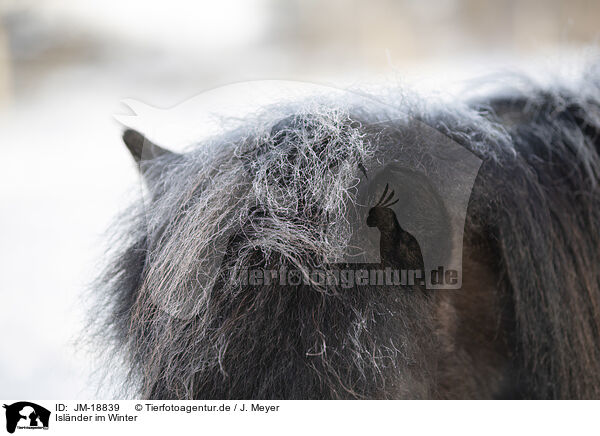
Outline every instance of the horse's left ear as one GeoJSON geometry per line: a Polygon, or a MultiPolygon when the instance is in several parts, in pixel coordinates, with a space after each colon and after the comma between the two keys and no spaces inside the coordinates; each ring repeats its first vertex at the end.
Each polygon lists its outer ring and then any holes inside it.
{"type": "Polygon", "coordinates": [[[139,163],[151,160],[157,157],[167,155],[171,155],[175,156],[176,154],[153,143],[144,137],[143,135],[136,131],[131,129],[126,129],[122,136],[123,140],[136,162],[139,163]]]}

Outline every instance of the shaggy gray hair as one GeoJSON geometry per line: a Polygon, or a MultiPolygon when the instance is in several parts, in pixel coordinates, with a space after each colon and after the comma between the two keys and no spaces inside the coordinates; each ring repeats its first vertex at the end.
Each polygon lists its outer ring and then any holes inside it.
{"type": "MultiPolygon", "coordinates": [[[[185,154],[159,153],[139,162],[149,193],[116,221],[113,260],[95,287],[102,300],[95,321],[101,338],[130,369],[125,391],[146,398],[208,399],[245,398],[474,398],[478,397],[577,398],[600,397],[600,350],[597,345],[600,325],[599,240],[600,209],[598,197],[600,109],[597,69],[590,66],[575,85],[554,84],[543,89],[520,75],[510,89],[450,104],[432,103],[395,91],[380,97],[386,105],[359,108],[340,101],[304,100],[286,108],[288,115],[282,116],[281,107],[267,108],[241,128],[206,141],[185,154]],[[389,286],[356,286],[349,289],[314,284],[246,286],[239,283],[243,268],[296,269],[305,272],[336,263],[344,254],[352,232],[346,215],[355,200],[353,188],[367,163],[397,146],[411,128],[408,118],[428,124],[484,160],[470,201],[465,232],[466,256],[487,261],[480,269],[488,273],[494,292],[477,301],[465,288],[450,295],[419,289],[411,293],[389,286]],[[393,113],[399,109],[408,116],[400,121],[393,113]]],[[[130,132],[129,143],[140,139],[130,132]]]]}

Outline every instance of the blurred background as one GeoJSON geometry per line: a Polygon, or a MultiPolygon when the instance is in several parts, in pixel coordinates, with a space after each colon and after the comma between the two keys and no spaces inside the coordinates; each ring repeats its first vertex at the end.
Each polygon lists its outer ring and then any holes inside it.
{"type": "Polygon", "coordinates": [[[75,343],[83,328],[88,303],[84,293],[103,261],[102,234],[139,184],[133,163],[120,141],[121,128],[112,115],[128,112],[118,101],[130,97],[158,107],[171,107],[205,90],[233,82],[261,79],[303,80],[323,84],[357,84],[377,78],[443,88],[451,80],[469,77],[492,68],[579,51],[596,44],[599,34],[600,2],[580,0],[437,0],[310,1],[243,0],[146,2],[141,0],[0,0],[0,341],[0,399],[76,399],[111,395],[97,391],[96,364],[86,347],[75,343]]]}

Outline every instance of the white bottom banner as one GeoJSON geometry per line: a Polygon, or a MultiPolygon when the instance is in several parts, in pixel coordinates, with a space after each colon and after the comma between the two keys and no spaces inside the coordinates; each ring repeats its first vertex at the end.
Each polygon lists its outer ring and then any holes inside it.
{"type": "Polygon", "coordinates": [[[1,400],[4,407],[2,434],[14,434],[26,436],[34,430],[43,430],[44,435],[78,435],[181,434],[306,434],[310,433],[355,434],[368,435],[391,431],[403,434],[484,434],[489,435],[524,434],[597,434],[596,416],[599,405],[596,401],[334,401],[147,401],[141,400],[93,401],[1,400]]]}

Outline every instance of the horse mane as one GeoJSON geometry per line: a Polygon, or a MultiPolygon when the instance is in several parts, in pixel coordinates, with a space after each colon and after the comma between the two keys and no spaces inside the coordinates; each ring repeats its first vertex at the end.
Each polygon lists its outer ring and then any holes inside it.
{"type": "MultiPolygon", "coordinates": [[[[358,167],[381,149],[376,130],[379,114],[349,114],[334,107],[326,111],[301,103],[297,118],[281,121],[278,112],[249,121],[248,127],[201,145],[176,166],[165,156],[159,156],[153,179],[161,192],[150,209],[140,200],[116,221],[110,264],[94,286],[99,297],[93,317],[97,333],[130,370],[129,386],[134,393],[151,398],[240,398],[251,392],[254,398],[388,398],[396,395],[421,398],[437,395],[427,380],[435,378],[435,365],[426,359],[437,356],[432,338],[436,327],[431,315],[432,300],[417,295],[397,297],[390,289],[373,290],[369,298],[361,291],[331,296],[307,286],[291,294],[278,287],[244,292],[231,281],[246,265],[285,266],[307,269],[342,251],[348,235],[342,224],[329,240],[320,232],[325,214],[341,223],[358,167]],[[199,292],[192,287],[204,252],[214,237],[233,223],[242,224],[233,254],[225,260],[225,270],[218,278],[218,291],[199,292]],[[184,320],[175,319],[156,305],[156,298],[169,302],[176,297],[192,299],[197,316],[184,320]],[[234,198],[236,187],[249,181],[253,189],[234,198]],[[239,212],[232,216],[221,213],[235,202],[239,212]],[[369,127],[366,137],[359,127],[369,127]]],[[[511,326],[510,339],[515,351],[510,357],[520,398],[600,398],[600,349],[598,345],[600,321],[600,196],[597,188],[600,171],[600,93],[598,69],[591,65],[576,82],[540,86],[523,76],[513,77],[511,89],[452,104],[424,102],[394,91],[383,97],[467,148],[483,160],[469,204],[466,228],[493,253],[493,267],[511,326]]]]}
{"type": "MultiPolygon", "coordinates": [[[[509,297],[515,324],[514,341],[516,348],[515,360],[522,396],[529,398],[600,398],[600,350],[599,344],[600,310],[600,232],[600,194],[598,188],[600,169],[600,79],[597,66],[590,66],[574,84],[558,83],[543,88],[524,76],[513,76],[511,90],[473,103],[472,107],[493,125],[500,126],[509,137],[499,142],[490,142],[478,180],[472,198],[480,197],[470,206],[469,219],[484,227],[497,259],[499,285],[509,297]]],[[[448,128],[445,133],[461,141],[460,135],[448,128]]],[[[470,148],[469,141],[463,141],[470,148]]]]}

